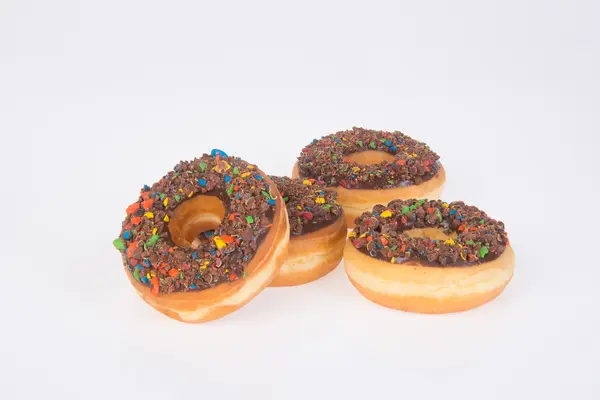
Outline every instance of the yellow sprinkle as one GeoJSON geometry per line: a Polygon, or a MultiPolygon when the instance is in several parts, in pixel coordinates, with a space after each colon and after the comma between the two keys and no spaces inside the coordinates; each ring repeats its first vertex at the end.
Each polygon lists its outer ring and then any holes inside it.
{"type": "Polygon", "coordinates": [[[325,203],[325,199],[321,197],[317,197],[319,198],[316,198],[315,202],[319,204],[323,204],[325,203]]]}
{"type": "Polygon", "coordinates": [[[250,175],[252,173],[248,172],[246,172],[240,175],[242,176],[240,177],[244,178],[250,175]]]}
{"type": "Polygon", "coordinates": [[[227,246],[227,244],[222,240],[220,236],[215,236],[214,239],[213,239],[218,249],[221,249],[227,246]]]}
{"type": "Polygon", "coordinates": [[[303,183],[305,185],[311,186],[313,184],[308,180],[304,180],[303,183]]]}
{"type": "Polygon", "coordinates": [[[348,238],[352,238],[356,237],[356,233],[355,231],[351,231],[348,235],[348,238]]]}
{"type": "Polygon", "coordinates": [[[146,279],[151,279],[150,273],[147,273],[146,277],[148,278],[146,279]]]}
{"type": "Polygon", "coordinates": [[[157,228],[154,228],[152,231],[153,235],[155,235],[157,231],[157,228]]]}
{"type": "Polygon", "coordinates": [[[165,217],[163,219],[164,222],[169,222],[170,220],[168,215],[165,215],[165,217]]]}
{"type": "Polygon", "coordinates": [[[204,262],[205,267],[206,266],[210,263],[209,262],[208,260],[204,262]]]}
{"type": "Polygon", "coordinates": [[[302,206],[297,206],[298,211],[299,210],[302,210],[302,206]]]}
{"type": "Polygon", "coordinates": [[[183,189],[181,188],[177,189],[180,190],[178,191],[183,193],[183,189]]]}
{"type": "Polygon", "coordinates": [[[231,167],[227,162],[222,160],[223,161],[219,161],[215,167],[212,169],[215,170],[217,172],[224,172],[230,169],[231,167]]]}
{"type": "Polygon", "coordinates": [[[143,215],[146,217],[151,219],[154,218],[154,214],[151,212],[147,212],[143,215]]]}
{"type": "Polygon", "coordinates": [[[360,235],[359,238],[363,238],[367,236],[367,233],[364,233],[360,235]]]}
{"type": "Polygon", "coordinates": [[[460,252],[460,256],[463,260],[467,260],[466,259],[462,252],[460,252]]]}
{"type": "Polygon", "coordinates": [[[252,170],[252,169],[256,168],[252,165],[248,165],[248,169],[252,170]]]}
{"type": "Polygon", "coordinates": [[[419,156],[415,153],[413,153],[412,155],[413,157],[417,157],[419,156]]]}
{"type": "Polygon", "coordinates": [[[390,261],[391,263],[395,263],[395,257],[392,257],[390,261]]]}
{"type": "Polygon", "coordinates": [[[358,167],[353,167],[353,173],[357,173],[360,172],[360,168],[358,167]]]}
{"type": "Polygon", "coordinates": [[[451,238],[447,240],[443,243],[448,244],[452,246],[456,244],[455,243],[453,239],[451,238]]]}
{"type": "Polygon", "coordinates": [[[390,210],[386,210],[384,211],[379,215],[384,218],[388,218],[392,216],[392,212],[390,210]]]}
{"type": "Polygon", "coordinates": [[[342,137],[342,140],[346,141],[347,139],[344,137],[342,137]]]}
{"type": "Polygon", "coordinates": [[[192,197],[193,196],[193,192],[190,192],[188,196],[188,197],[192,197]]]}
{"type": "Polygon", "coordinates": [[[447,203],[443,203],[442,206],[446,208],[450,207],[449,206],[447,203]]]}
{"type": "Polygon", "coordinates": [[[151,272],[150,274],[153,279],[156,275],[154,274],[156,273],[151,272]]]}
{"type": "Polygon", "coordinates": [[[199,268],[203,269],[206,269],[207,267],[208,266],[204,265],[199,268]]]}
{"type": "Polygon", "coordinates": [[[167,198],[165,198],[163,202],[163,204],[166,208],[167,207],[169,199],[167,198]]]}

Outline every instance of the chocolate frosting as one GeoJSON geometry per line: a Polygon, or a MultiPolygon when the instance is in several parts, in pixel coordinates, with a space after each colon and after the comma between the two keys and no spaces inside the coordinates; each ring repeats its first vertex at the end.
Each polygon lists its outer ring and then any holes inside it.
{"type": "Polygon", "coordinates": [[[182,161],[159,181],[151,186],[144,186],[137,201],[130,205],[119,236],[113,243],[122,254],[125,265],[137,280],[151,287],[154,294],[163,293],[197,291],[213,287],[221,283],[237,280],[245,276],[245,268],[252,260],[261,241],[268,232],[272,223],[278,191],[264,180],[265,175],[254,166],[236,157],[230,157],[218,150],[213,150],[211,155],[206,154],[191,161],[182,161]],[[179,247],[171,240],[168,225],[177,207],[188,199],[200,194],[217,196],[223,202],[226,211],[221,225],[214,231],[209,231],[200,235],[203,239],[197,249],[179,247]]]}
{"type": "Polygon", "coordinates": [[[432,178],[437,172],[440,166],[438,161],[439,156],[426,145],[398,131],[390,132],[370,130],[355,127],[351,130],[342,131],[316,139],[303,149],[298,159],[299,175],[303,177],[312,178],[322,181],[328,186],[341,186],[348,189],[373,189],[394,188],[420,184],[432,178]],[[346,161],[345,156],[355,153],[370,150],[383,151],[395,156],[395,162],[382,161],[380,164],[366,165],[346,161]]]}
{"type": "Polygon", "coordinates": [[[286,204],[290,225],[290,236],[297,236],[313,232],[326,227],[338,220],[342,215],[342,210],[337,201],[337,193],[330,190],[326,190],[324,183],[311,179],[291,179],[287,177],[283,177],[269,176],[277,186],[277,187],[286,204]]]}
{"type": "Polygon", "coordinates": [[[376,205],[371,212],[365,212],[355,220],[356,226],[349,236],[353,246],[366,255],[385,261],[398,264],[410,261],[417,261],[425,265],[440,267],[472,266],[493,260],[501,255],[509,243],[504,224],[491,218],[477,207],[465,205],[462,201],[447,203],[437,200],[411,200],[394,200],[386,206],[376,205]],[[441,229],[452,238],[445,240],[434,240],[429,238],[411,237],[404,232],[413,228],[436,228],[441,229]]]}

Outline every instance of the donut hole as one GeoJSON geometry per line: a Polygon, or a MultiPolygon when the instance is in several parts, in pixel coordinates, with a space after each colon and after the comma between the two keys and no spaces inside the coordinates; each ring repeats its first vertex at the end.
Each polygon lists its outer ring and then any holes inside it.
{"type": "Polygon", "coordinates": [[[183,247],[189,247],[193,241],[197,238],[200,233],[216,229],[221,223],[225,215],[225,207],[222,201],[216,196],[199,195],[185,201],[175,209],[174,214],[169,223],[169,229],[172,241],[178,246],[183,247]]]}
{"type": "Polygon", "coordinates": [[[360,165],[380,164],[382,161],[393,162],[396,160],[395,156],[384,151],[368,150],[370,151],[365,151],[349,154],[344,157],[347,162],[354,162],[360,165]]]}
{"type": "Polygon", "coordinates": [[[410,237],[417,238],[428,238],[433,240],[444,241],[450,239],[456,239],[458,235],[454,232],[451,231],[449,235],[443,230],[439,228],[412,228],[414,229],[409,229],[402,232],[410,237]]]}

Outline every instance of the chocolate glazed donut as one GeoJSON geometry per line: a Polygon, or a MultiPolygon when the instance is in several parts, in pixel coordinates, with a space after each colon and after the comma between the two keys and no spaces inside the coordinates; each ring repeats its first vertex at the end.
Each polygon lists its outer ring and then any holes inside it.
{"type": "Polygon", "coordinates": [[[290,225],[290,236],[289,253],[277,276],[270,286],[293,286],[308,283],[324,276],[336,268],[342,259],[347,230],[346,221],[341,208],[336,199],[337,193],[325,189],[324,183],[313,180],[301,180],[284,177],[271,177],[277,186],[286,204],[290,225]]]}
{"type": "Polygon", "coordinates": [[[228,157],[223,151],[213,150],[212,154],[190,161],[183,161],[153,186],[144,186],[137,201],[130,205],[119,236],[113,243],[121,253],[127,276],[142,299],[160,312],[184,322],[200,322],[216,319],[232,312],[243,306],[272,281],[286,256],[289,239],[289,225],[284,202],[272,180],[253,165],[235,157],[228,157]]]}
{"type": "Polygon", "coordinates": [[[328,187],[338,193],[338,201],[343,206],[349,228],[354,226],[354,219],[377,204],[385,204],[394,199],[425,198],[438,199],[445,181],[445,171],[439,161],[439,156],[426,145],[398,131],[390,132],[369,130],[355,127],[351,130],[338,132],[315,140],[303,149],[292,172],[292,177],[311,178],[324,182],[328,187]]]}
{"type": "Polygon", "coordinates": [[[346,273],[359,292],[374,302],[391,308],[422,313],[444,313],[461,311],[473,308],[488,302],[500,294],[512,278],[514,267],[514,253],[510,245],[503,223],[488,217],[483,211],[460,202],[447,203],[437,200],[411,200],[393,200],[387,206],[379,205],[357,218],[355,228],[349,235],[344,255],[346,273]]]}

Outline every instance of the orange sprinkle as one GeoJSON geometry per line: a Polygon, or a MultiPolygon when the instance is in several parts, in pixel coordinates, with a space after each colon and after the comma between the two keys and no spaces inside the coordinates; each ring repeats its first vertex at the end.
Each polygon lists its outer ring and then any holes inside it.
{"type": "Polygon", "coordinates": [[[237,275],[234,273],[233,273],[229,276],[230,280],[233,280],[237,278],[237,275]]]}
{"type": "Polygon", "coordinates": [[[372,240],[372,236],[371,235],[367,237],[367,240],[370,241],[372,240]]]}
{"type": "Polygon", "coordinates": [[[436,209],[432,207],[428,207],[430,208],[427,208],[427,212],[428,214],[432,214],[435,210],[436,209]]]}
{"type": "Polygon", "coordinates": [[[235,218],[235,217],[239,215],[238,213],[232,213],[231,215],[230,213],[229,220],[229,221],[233,221],[235,218]]]}
{"type": "Polygon", "coordinates": [[[136,202],[127,207],[126,211],[127,215],[131,215],[132,214],[138,210],[140,206],[139,203],[136,202]]]}
{"type": "Polygon", "coordinates": [[[158,295],[159,291],[159,286],[158,279],[155,275],[151,280],[153,286],[151,290],[151,294],[156,295],[154,296],[158,295]]]}
{"type": "Polygon", "coordinates": [[[234,238],[228,235],[222,235],[220,236],[223,241],[227,243],[230,243],[234,241],[234,238]]]}
{"type": "Polygon", "coordinates": [[[465,230],[466,226],[464,225],[462,225],[458,227],[458,230],[461,231],[465,230]]]}
{"type": "Polygon", "coordinates": [[[141,217],[137,216],[135,216],[131,218],[131,223],[135,225],[138,225],[141,221],[141,217]]]}
{"type": "Polygon", "coordinates": [[[403,252],[405,252],[406,248],[407,247],[403,244],[400,251],[403,252]]]}
{"type": "Polygon", "coordinates": [[[406,161],[404,160],[398,160],[397,163],[401,165],[405,165],[406,161]]]}
{"type": "Polygon", "coordinates": [[[168,273],[171,277],[175,279],[176,278],[179,276],[179,271],[177,269],[173,268],[169,270],[168,273]]]}
{"type": "Polygon", "coordinates": [[[146,192],[142,192],[141,196],[143,200],[148,200],[150,195],[150,192],[148,191],[146,192]]]}
{"type": "Polygon", "coordinates": [[[151,208],[154,202],[154,200],[150,199],[149,200],[145,200],[142,205],[145,210],[147,210],[151,208]]]}
{"type": "Polygon", "coordinates": [[[129,246],[127,252],[127,256],[131,258],[133,256],[133,252],[137,249],[138,243],[139,242],[132,242],[129,246]]]}
{"type": "Polygon", "coordinates": [[[389,243],[387,239],[383,237],[382,236],[381,241],[384,246],[388,244],[389,243]]]}

